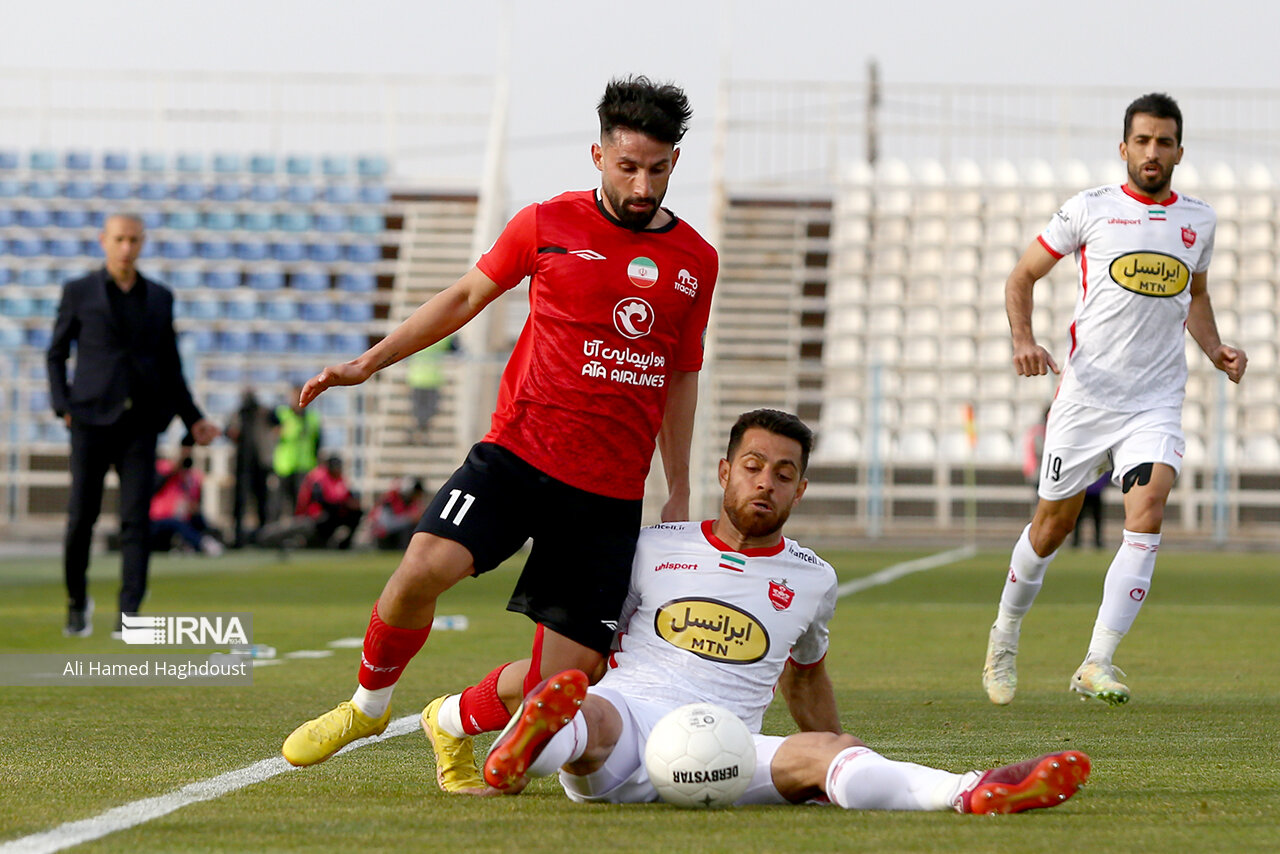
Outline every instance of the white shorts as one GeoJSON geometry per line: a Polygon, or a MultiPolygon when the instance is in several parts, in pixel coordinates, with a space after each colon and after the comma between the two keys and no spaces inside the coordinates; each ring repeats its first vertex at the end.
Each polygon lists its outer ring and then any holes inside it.
{"type": "MultiPolygon", "coordinates": [[[[645,745],[652,729],[671,708],[668,704],[656,703],[629,698],[613,689],[593,685],[588,692],[607,701],[617,709],[622,720],[622,731],[614,749],[602,767],[590,775],[576,776],[561,770],[559,780],[567,796],[575,802],[640,803],[658,801],[659,797],[648,777],[644,764],[645,745]]],[[[735,803],[739,805],[788,803],[778,792],[772,782],[771,769],[772,759],[782,741],[783,737],[755,734],[757,756],[756,770],[745,793],[735,803]]]]}
{"type": "Polygon", "coordinates": [[[1123,477],[1133,468],[1144,463],[1164,463],[1179,473],[1186,444],[1181,425],[1181,408],[1176,406],[1133,412],[1117,412],[1056,400],[1050,409],[1041,461],[1038,495],[1047,500],[1061,500],[1075,496],[1108,470],[1112,470],[1112,484],[1121,485],[1123,477]]]}

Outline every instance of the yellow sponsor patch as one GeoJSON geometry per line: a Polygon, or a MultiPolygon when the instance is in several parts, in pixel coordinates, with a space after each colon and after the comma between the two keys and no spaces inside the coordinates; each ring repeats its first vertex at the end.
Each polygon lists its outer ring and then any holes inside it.
{"type": "Polygon", "coordinates": [[[1110,265],[1109,272],[1112,279],[1123,288],[1145,296],[1168,297],[1176,296],[1185,290],[1190,280],[1190,271],[1184,262],[1173,256],[1155,252],[1133,252],[1117,258],[1110,265]]]}
{"type": "Polygon", "coordinates": [[[770,644],[768,634],[764,627],[756,618],[727,603],[712,599],[687,598],[670,601],[659,608],[655,617],[655,632],[670,644],[708,660],[728,663],[745,664],[759,661],[767,654],[770,644]]]}

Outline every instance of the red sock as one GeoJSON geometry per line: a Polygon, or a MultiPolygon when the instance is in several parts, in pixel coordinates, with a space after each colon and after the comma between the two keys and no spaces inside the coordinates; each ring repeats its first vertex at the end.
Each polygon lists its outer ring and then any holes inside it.
{"type": "Polygon", "coordinates": [[[526,696],[542,681],[541,664],[544,635],[544,625],[537,623],[531,651],[531,662],[523,684],[523,692],[526,696]]]}
{"type": "Polygon", "coordinates": [[[489,673],[478,685],[466,689],[461,693],[459,709],[464,730],[470,735],[500,730],[510,721],[511,715],[498,695],[497,685],[500,674],[509,665],[505,663],[489,673]]]}
{"type": "Polygon", "coordinates": [[[385,624],[378,615],[377,603],[375,602],[363,645],[362,658],[359,673],[359,685],[370,690],[378,690],[395,684],[408,663],[424,644],[430,632],[430,625],[419,629],[398,628],[385,624]]]}

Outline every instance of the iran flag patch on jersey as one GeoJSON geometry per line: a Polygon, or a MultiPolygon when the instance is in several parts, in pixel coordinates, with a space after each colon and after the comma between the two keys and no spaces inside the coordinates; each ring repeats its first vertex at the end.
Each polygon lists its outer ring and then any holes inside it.
{"type": "Polygon", "coordinates": [[[659,273],[656,263],[647,257],[641,256],[631,260],[628,266],[627,274],[631,283],[638,287],[647,288],[656,283],[659,273]]]}

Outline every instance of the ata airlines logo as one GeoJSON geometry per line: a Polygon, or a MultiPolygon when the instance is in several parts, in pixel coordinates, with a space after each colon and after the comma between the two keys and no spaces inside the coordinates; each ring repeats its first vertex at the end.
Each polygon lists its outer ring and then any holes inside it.
{"type": "Polygon", "coordinates": [[[652,328],[654,317],[653,309],[647,301],[637,298],[627,298],[618,302],[613,309],[613,318],[615,327],[620,334],[629,339],[635,339],[643,337],[649,334],[652,328]]]}
{"type": "Polygon", "coordinates": [[[655,262],[647,257],[641,256],[632,259],[628,265],[627,272],[628,277],[632,284],[641,288],[649,288],[657,282],[659,271],[655,262]]]}

